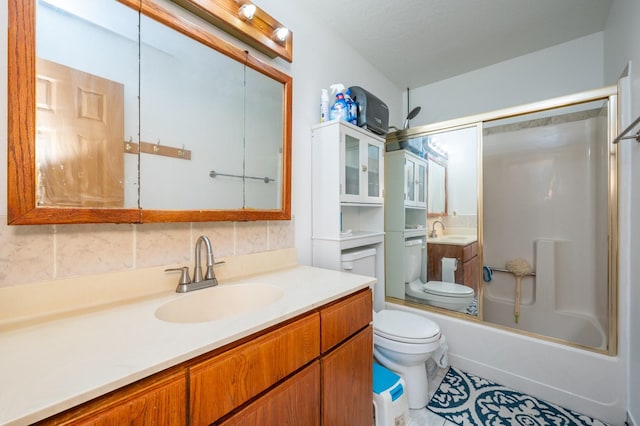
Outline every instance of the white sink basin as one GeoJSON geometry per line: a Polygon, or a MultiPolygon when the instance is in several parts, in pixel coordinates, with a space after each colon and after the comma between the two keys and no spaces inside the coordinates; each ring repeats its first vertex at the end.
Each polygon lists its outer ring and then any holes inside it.
{"type": "Polygon", "coordinates": [[[280,299],[284,293],[283,289],[275,285],[258,283],[249,283],[245,284],[232,284],[222,285],[202,290],[198,290],[166,303],[158,308],[155,312],[155,316],[161,320],[174,323],[195,323],[219,320],[249,312],[269,305],[280,299]]]}
{"type": "Polygon", "coordinates": [[[449,234],[431,238],[431,237],[427,239],[427,243],[438,244],[463,245],[467,245],[472,243],[476,241],[478,238],[474,235],[461,235],[463,234],[453,235],[449,234]]]}

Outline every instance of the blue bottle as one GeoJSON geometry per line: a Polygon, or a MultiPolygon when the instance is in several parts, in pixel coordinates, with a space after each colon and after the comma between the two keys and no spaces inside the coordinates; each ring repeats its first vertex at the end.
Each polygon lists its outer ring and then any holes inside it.
{"type": "Polygon", "coordinates": [[[344,121],[348,121],[348,106],[345,100],[343,93],[340,92],[336,94],[336,99],[330,110],[330,120],[338,119],[344,121]]]}

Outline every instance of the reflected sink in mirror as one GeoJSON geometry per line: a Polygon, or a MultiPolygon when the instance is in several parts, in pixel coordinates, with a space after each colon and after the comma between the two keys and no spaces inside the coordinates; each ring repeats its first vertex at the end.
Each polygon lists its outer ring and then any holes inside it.
{"type": "Polygon", "coordinates": [[[246,313],[267,306],[281,299],[284,293],[283,289],[275,285],[258,283],[249,283],[245,284],[239,284],[221,285],[187,294],[177,299],[166,303],[158,308],[155,312],[155,316],[160,320],[175,323],[195,323],[219,320],[246,313]]]}
{"type": "Polygon", "coordinates": [[[440,236],[436,237],[430,237],[427,239],[427,243],[432,244],[437,244],[460,245],[467,245],[477,241],[477,235],[445,235],[440,236]]]}

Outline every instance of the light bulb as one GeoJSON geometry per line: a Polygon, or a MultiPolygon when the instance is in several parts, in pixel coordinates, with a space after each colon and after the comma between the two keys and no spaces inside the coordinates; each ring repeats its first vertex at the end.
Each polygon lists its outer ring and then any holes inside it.
{"type": "Polygon", "coordinates": [[[273,34],[275,39],[280,42],[284,42],[287,38],[289,34],[289,30],[284,27],[280,27],[276,29],[275,30],[273,34]]]}
{"type": "Polygon", "coordinates": [[[248,20],[254,19],[253,18],[256,11],[256,6],[252,4],[248,3],[247,3],[243,5],[242,5],[239,10],[239,15],[245,19],[248,20]]]}

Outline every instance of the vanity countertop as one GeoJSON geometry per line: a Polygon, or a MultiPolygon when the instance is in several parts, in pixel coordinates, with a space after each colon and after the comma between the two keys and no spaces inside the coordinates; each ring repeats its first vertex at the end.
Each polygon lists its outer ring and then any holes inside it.
{"type": "Polygon", "coordinates": [[[427,244],[439,244],[456,245],[465,246],[469,244],[473,243],[477,241],[476,235],[454,234],[446,234],[441,236],[435,237],[427,237],[427,244]]]}
{"type": "Polygon", "coordinates": [[[51,318],[0,330],[0,425],[28,424],[47,417],[261,330],[349,294],[360,289],[373,286],[375,278],[304,266],[297,266],[282,270],[219,284],[258,283],[277,285],[285,291],[283,297],[272,304],[251,312],[215,321],[200,323],[169,323],[157,319],[154,314],[157,308],[169,301],[186,296],[169,291],[138,300],[51,318]]]}

